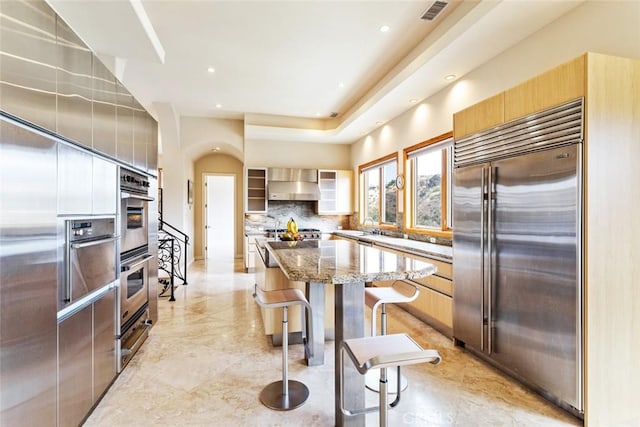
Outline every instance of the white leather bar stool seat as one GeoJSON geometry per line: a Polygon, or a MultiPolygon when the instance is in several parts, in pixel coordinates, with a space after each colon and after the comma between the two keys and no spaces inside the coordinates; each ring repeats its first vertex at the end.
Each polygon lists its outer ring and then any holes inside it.
{"type": "MultiPolygon", "coordinates": [[[[371,308],[371,336],[377,335],[377,308],[381,307],[381,327],[380,335],[386,335],[387,331],[387,319],[386,304],[403,303],[408,303],[413,301],[419,296],[419,288],[404,281],[398,280],[393,283],[391,287],[371,287],[365,288],[365,304],[371,308]]],[[[407,388],[408,382],[404,376],[398,375],[399,371],[391,371],[388,378],[390,393],[395,393],[399,390],[403,390],[407,388]],[[398,377],[400,378],[400,388],[397,383],[398,377]]],[[[371,372],[366,378],[366,387],[373,391],[378,391],[379,382],[377,373],[371,372]]]]}
{"type": "Polygon", "coordinates": [[[302,290],[292,288],[279,290],[264,291],[255,284],[253,298],[263,308],[283,308],[282,333],[282,379],[269,384],[260,392],[260,401],[266,406],[275,410],[292,410],[302,405],[307,399],[309,395],[309,390],[302,382],[288,379],[288,307],[296,305],[302,305],[302,329],[303,341],[306,342],[306,332],[305,311],[309,313],[309,322],[311,322],[311,308],[302,290]]]}
{"type": "MultiPolygon", "coordinates": [[[[387,426],[387,415],[389,407],[396,406],[387,404],[387,391],[388,385],[386,376],[387,368],[422,363],[438,364],[442,359],[436,350],[425,350],[407,334],[392,334],[350,339],[343,341],[341,345],[341,350],[339,354],[340,384],[344,384],[344,366],[343,353],[347,354],[360,374],[365,375],[375,369],[379,370],[380,394],[378,406],[352,410],[344,408],[344,393],[342,385],[339,391],[341,412],[349,417],[380,410],[379,426],[387,426]]],[[[400,401],[398,396],[395,403],[400,401]]]]}

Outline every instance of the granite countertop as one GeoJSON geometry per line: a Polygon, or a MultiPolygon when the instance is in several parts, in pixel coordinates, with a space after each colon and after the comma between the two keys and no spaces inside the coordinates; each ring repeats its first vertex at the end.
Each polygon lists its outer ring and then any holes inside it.
{"type": "Polygon", "coordinates": [[[381,235],[368,234],[362,231],[356,230],[335,230],[333,234],[358,241],[392,249],[420,256],[429,257],[447,262],[452,262],[453,258],[452,247],[414,240],[393,237],[381,235]]]}
{"type": "Polygon", "coordinates": [[[428,276],[436,272],[436,268],[433,264],[396,254],[373,247],[361,245],[353,241],[347,240],[310,240],[294,242],[274,241],[265,242],[265,246],[286,275],[289,280],[296,281],[343,284],[402,279],[406,278],[416,279],[428,276]]]}

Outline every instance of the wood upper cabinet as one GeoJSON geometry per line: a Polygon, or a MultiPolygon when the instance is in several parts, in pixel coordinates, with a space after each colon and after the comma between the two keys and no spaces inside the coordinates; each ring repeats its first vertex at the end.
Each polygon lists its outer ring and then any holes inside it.
{"type": "Polygon", "coordinates": [[[485,100],[471,106],[454,114],[454,138],[459,139],[502,124],[584,96],[586,84],[586,54],[577,58],[485,100]]]}
{"type": "Polygon", "coordinates": [[[265,213],[267,210],[268,197],[267,199],[267,168],[247,168],[245,177],[246,187],[245,212],[256,213],[265,213]]]}
{"type": "Polygon", "coordinates": [[[529,80],[504,92],[504,121],[506,122],[553,107],[578,98],[585,95],[585,54],[575,59],[529,80]]]}
{"type": "Polygon", "coordinates": [[[353,213],[352,193],[353,173],[351,170],[319,170],[318,174],[321,197],[317,204],[317,212],[319,215],[326,214],[349,214],[353,213]]]}
{"type": "Polygon", "coordinates": [[[455,113],[453,117],[454,125],[454,138],[459,139],[477,132],[497,126],[505,122],[504,111],[505,96],[503,92],[499,94],[473,105],[459,112],[455,113]]]}

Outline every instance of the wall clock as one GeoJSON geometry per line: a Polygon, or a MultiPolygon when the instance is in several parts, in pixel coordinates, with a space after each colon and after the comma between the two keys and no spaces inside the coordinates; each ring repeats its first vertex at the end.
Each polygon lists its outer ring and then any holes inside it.
{"type": "Polygon", "coordinates": [[[399,175],[396,177],[395,184],[396,188],[399,190],[403,190],[405,185],[405,180],[403,175],[399,175]]]}

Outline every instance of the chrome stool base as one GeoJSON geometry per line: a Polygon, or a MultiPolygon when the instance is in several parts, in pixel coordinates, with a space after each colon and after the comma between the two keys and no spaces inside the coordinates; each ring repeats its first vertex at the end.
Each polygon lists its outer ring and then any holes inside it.
{"type": "Polygon", "coordinates": [[[299,289],[293,288],[278,290],[262,291],[256,283],[253,296],[258,304],[265,308],[283,308],[282,331],[282,379],[269,384],[261,391],[259,398],[262,404],[273,410],[286,411],[295,409],[302,405],[307,399],[309,395],[309,390],[302,382],[288,379],[288,306],[301,305],[302,309],[302,331],[303,343],[306,339],[306,324],[305,313],[309,312],[309,324],[312,318],[311,308],[303,293],[299,289]]]}
{"type": "MultiPolygon", "coordinates": [[[[375,369],[367,372],[365,376],[365,382],[366,388],[374,392],[379,392],[380,386],[380,374],[379,369],[375,369]]],[[[390,394],[397,394],[397,369],[388,369],[387,374],[387,380],[388,384],[387,393],[390,394]]],[[[400,376],[401,382],[401,391],[405,391],[408,386],[408,381],[405,376],[401,374],[400,376]]]]}
{"type": "Polygon", "coordinates": [[[302,405],[307,399],[309,395],[309,389],[301,382],[293,380],[288,380],[288,395],[283,395],[283,381],[279,380],[268,385],[261,391],[259,398],[262,404],[271,409],[283,411],[295,409],[302,405]]]}

